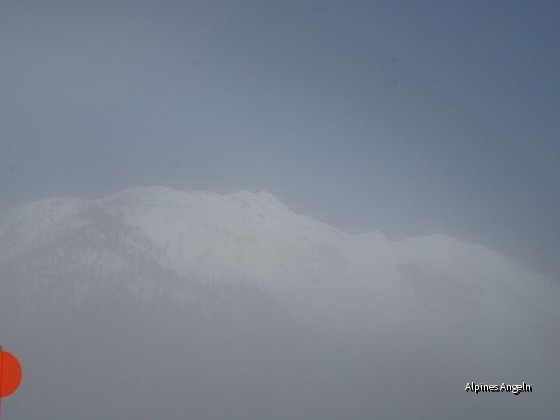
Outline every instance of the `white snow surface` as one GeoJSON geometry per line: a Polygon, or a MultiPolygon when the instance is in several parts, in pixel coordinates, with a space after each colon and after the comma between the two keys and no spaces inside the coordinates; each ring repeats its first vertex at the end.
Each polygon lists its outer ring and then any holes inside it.
{"type": "MultiPolygon", "coordinates": [[[[496,252],[443,234],[393,241],[378,232],[361,235],[351,235],[311,218],[294,213],[266,191],[254,193],[245,190],[225,195],[202,192],[185,192],[163,187],[147,187],[127,190],[102,199],[92,200],[57,198],[34,202],[4,214],[0,222],[0,265],[32,253],[57,241],[59,237],[80,227],[92,231],[104,226],[123,243],[156,260],[163,267],[183,277],[201,282],[220,282],[243,285],[263,291],[289,307],[295,317],[320,320],[348,328],[349,324],[359,326],[373,317],[397,323],[404,319],[422,321],[434,318],[444,323],[468,313],[476,313],[482,319],[490,317],[507,317],[520,303],[544,314],[554,310],[558,297],[557,287],[548,280],[531,272],[496,252]]],[[[86,264],[118,270],[124,264],[119,256],[98,249],[67,264],[86,264]]]]}

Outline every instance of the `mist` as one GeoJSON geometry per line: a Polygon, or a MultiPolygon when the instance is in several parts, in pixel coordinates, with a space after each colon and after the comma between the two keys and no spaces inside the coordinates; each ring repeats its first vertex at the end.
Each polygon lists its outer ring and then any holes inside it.
{"type": "Polygon", "coordinates": [[[554,416],[554,381],[560,369],[554,350],[560,342],[558,300],[560,229],[560,127],[556,113],[560,105],[559,6],[549,1],[522,2],[306,1],[39,1],[0,2],[0,344],[20,355],[25,375],[20,391],[2,402],[4,419],[65,418],[276,419],[465,418],[469,415],[554,416]],[[508,393],[474,395],[463,390],[470,383],[531,383],[536,391],[515,396],[508,393]]]}

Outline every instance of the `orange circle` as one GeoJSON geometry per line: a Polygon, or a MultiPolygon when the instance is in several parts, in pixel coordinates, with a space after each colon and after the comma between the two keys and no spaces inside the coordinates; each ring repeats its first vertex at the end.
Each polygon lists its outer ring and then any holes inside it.
{"type": "Polygon", "coordinates": [[[21,366],[17,358],[10,353],[5,351],[0,351],[0,398],[2,398],[11,395],[20,385],[22,377],[22,371],[21,366]]]}

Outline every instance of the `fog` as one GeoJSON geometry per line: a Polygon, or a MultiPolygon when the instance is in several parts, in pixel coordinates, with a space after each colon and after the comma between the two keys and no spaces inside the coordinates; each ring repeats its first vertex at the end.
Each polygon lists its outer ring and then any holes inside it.
{"type": "Polygon", "coordinates": [[[552,418],[556,411],[554,390],[560,367],[555,350],[560,343],[558,302],[560,217],[559,28],[560,7],[552,2],[284,1],[0,1],[0,344],[20,358],[25,372],[21,390],[1,402],[4,419],[281,419],[466,418],[473,415],[552,418]],[[465,391],[466,382],[533,384],[533,393],[473,394],[465,391]]]}
{"type": "Polygon", "coordinates": [[[0,89],[0,185],[3,206],[52,195],[102,196],[125,188],[146,185],[166,185],[186,190],[236,191],[243,188],[271,191],[295,209],[355,233],[379,230],[395,238],[443,232],[495,248],[558,279],[559,197],[558,86],[558,6],[547,1],[495,3],[471,2],[467,5],[417,2],[341,2],[97,1],[54,1],[3,1],[0,6],[0,55],[2,75],[0,89]]]}

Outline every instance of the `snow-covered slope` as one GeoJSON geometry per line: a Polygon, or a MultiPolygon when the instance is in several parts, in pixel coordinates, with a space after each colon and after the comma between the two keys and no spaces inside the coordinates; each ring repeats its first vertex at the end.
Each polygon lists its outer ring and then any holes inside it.
{"type": "MultiPolygon", "coordinates": [[[[29,204],[3,218],[0,230],[0,266],[13,266],[14,261],[24,262],[28,270],[27,258],[48,255],[54,260],[44,262],[48,265],[84,267],[90,270],[122,270],[131,264],[130,258],[148,260],[180,278],[195,279],[199,283],[220,282],[256,288],[302,312],[300,316],[332,317],[331,323],[335,323],[341,311],[363,317],[365,307],[383,317],[392,312],[425,311],[446,316],[470,310],[492,317],[494,307],[503,313],[511,299],[520,299],[545,311],[553,307],[551,285],[522,267],[490,250],[440,234],[392,242],[380,234],[349,235],[313,219],[293,213],[268,192],[252,193],[246,191],[225,195],[202,192],[186,193],[161,187],[128,190],[100,200],[50,199],[29,204]]],[[[84,290],[88,284],[71,285],[84,290]]],[[[139,285],[129,284],[131,290],[139,285]]]]}
{"type": "MultiPolygon", "coordinates": [[[[352,236],[311,218],[293,213],[268,192],[253,193],[245,191],[224,195],[201,192],[183,192],[161,187],[132,189],[97,200],[60,198],[37,201],[0,215],[0,334],[26,347],[47,330],[60,337],[72,336],[103,337],[126,332],[131,340],[142,334],[158,335],[168,330],[199,342],[207,326],[220,325],[215,336],[222,337],[223,328],[266,331],[282,343],[279,337],[324,334],[336,342],[340,338],[350,350],[340,352],[342,359],[355,357],[365,364],[390,360],[401,354],[400,367],[437,358],[457,368],[470,366],[475,378],[454,378],[458,383],[486,379],[479,376],[488,371],[502,374],[522,360],[530,373],[559,368],[551,346],[557,346],[560,296],[557,285],[531,272],[491,250],[441,234],[398,241],[389,240],[378,232],[352,236]],[[506,345],[513,348],[500,355],[506,345]],[[372,361],[365,353],[376,353],[372,361]]],[[[76,418],[77,409],[62,418],[76,418]]],[[[169,349],[171,359],[180,357],[169,349]]]]}

